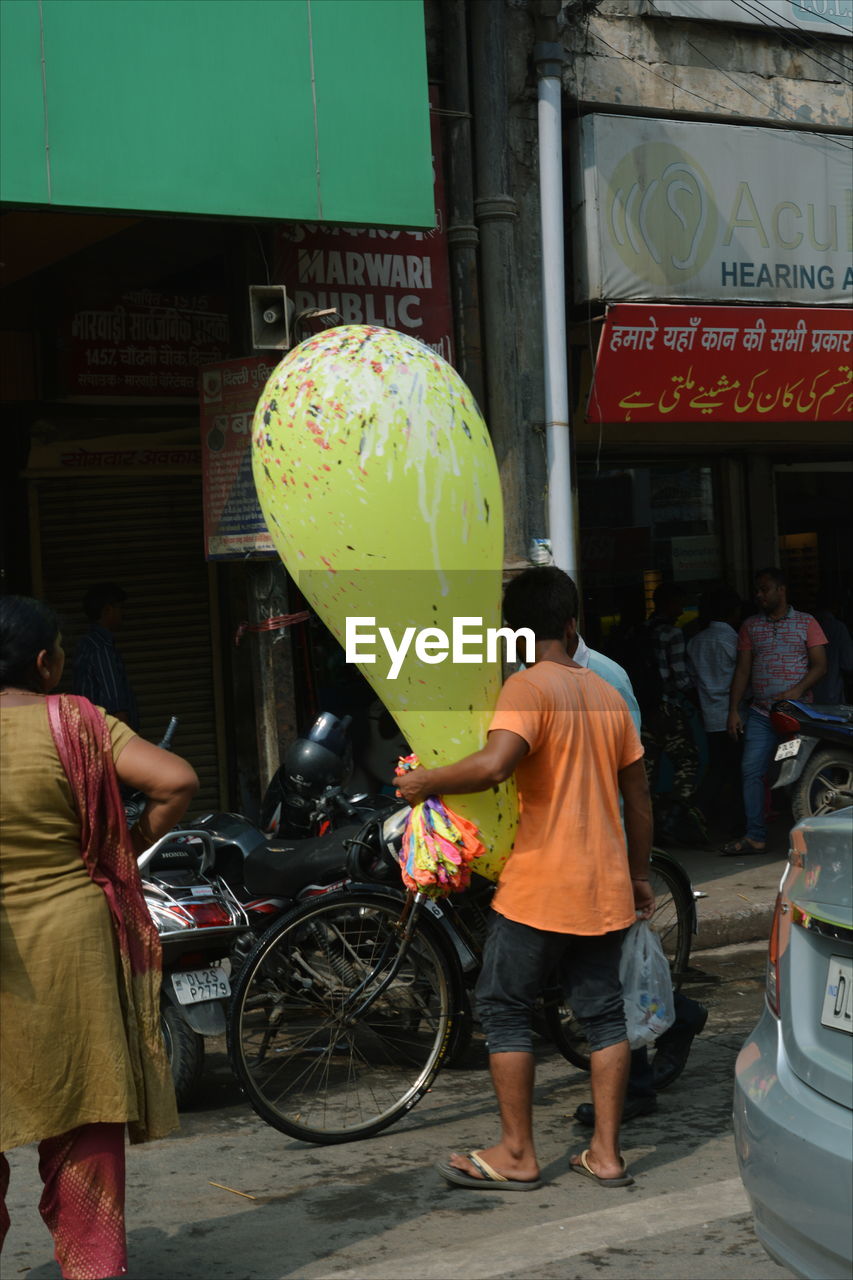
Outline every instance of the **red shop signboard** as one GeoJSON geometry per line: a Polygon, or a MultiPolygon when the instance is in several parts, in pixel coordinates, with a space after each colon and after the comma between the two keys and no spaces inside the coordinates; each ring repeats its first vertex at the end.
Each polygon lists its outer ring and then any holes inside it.
{"type": "Polygon", "coordinates": [[[66,396],[176,399],[197,398],[199,368],[222,358],[228,353],[229,319],[224,298],[212,295],[187,295],[165,294],[145,289],[108,297],[97,296],[81,299],[75,309],[64,317],[60,333],[59,392],[66,396]]]}
{"type": "Polygon", "coordinates": [[[779,422],[848,420],[853,412],[853,314],[839,308],[769,308],[618,304],[607,310],[587,410],[589,422],[649,422],[758,421],[779,422]]]}
{"type": "MultiPolygon", "coordinates": [[[[428,345],[450,363],[453,359],[452,321],[439,118],[435,111],[430,114],[437,227],[427,232],[372,228],[351,228],[311,223],[289,223],[279,228],[273,278],[285,285],[297,313],[308,308],[333,308],[346,324],[366,324],[399,330],[428,345]]],[[[430,101],[436,106],[434,89],[430,101]]]]}

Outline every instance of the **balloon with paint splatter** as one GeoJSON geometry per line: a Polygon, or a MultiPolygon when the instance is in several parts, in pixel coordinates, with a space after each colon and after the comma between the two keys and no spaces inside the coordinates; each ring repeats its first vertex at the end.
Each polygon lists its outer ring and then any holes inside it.
{"type": "MultiPolygon", "coordinates": [[[[369,326],[341,326],[308,339],[285,356],[269,380],[258,403],[253,424],[253,475],[267,526],[286,568],[334,636],[346,647],[348,619],[362,618],[358,665],[424,765],[446,764],[483,746],[501,683],[500,649],[490,658],[480,640],[466,644],[463,663],[442,655],[441,632],[451,639],[454,619],[468,619],[467,630],[477,638],[500,626],[503,523],[499,475],[489,435],[471,393],[451,366],[429,348],[401,333],[369,326]],[[395,675],[389,649],[400,654],[395,675]]],[[[454,799],[452,807],[478,825],[487,853],[476,869],[495,877],[510,850],[518,813],[513,781],[488,792],[454,799]]]]}

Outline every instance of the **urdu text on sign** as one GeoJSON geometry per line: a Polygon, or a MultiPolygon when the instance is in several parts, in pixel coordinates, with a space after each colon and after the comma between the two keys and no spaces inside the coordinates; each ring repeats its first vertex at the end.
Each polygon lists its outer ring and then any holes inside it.
{"type": "Polygon", "coordinates": [[[853,413],[853,317],[849,311],[832,308],[763,308],[617,304],[607,312],[586,414],[591,422],[674,421],[846,421],[853,413]]]}

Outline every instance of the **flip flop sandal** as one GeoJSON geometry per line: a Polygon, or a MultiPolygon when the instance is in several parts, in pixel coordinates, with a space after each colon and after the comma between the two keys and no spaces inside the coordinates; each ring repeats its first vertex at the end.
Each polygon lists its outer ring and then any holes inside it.
{"type": "Polygon", "coordinates": [[[449,1164],[442,1163],[435,1166],[442,1177],[451,1184],[472,1189],[483,1189],[502,1192],[509,1191],[518,1192],[531,1191],[542,1187],[541,1180],[528,1181],[509,1179],[495,1170],[476,1152],[471,1151],[467,1157],[481,1173],[482,1177],[478,1178],[449,1164]]]}
{"type": "Polygon", "coordinates": [[[763,854],[767,852],[767,848],[766,843],[758,847],[745,837],[732,840],[723,845],[719,851],[719,856],[733,856],[763,854]]]}
{"type": "Polygon", "coordinates": [[[620,1158],[623,1171],[623,1176],[616,1178],[607,1178],[601,1177],[594,1172],[588,1162],[589,1148],[577,1154],[578,1163],[570,1163],[570,1169],[579,1175],[589,1178],[604,1188],[620,1188],[633,1185],[634,1181],[633,1177],[628,1174],[624,1158],[620,1158]]]}

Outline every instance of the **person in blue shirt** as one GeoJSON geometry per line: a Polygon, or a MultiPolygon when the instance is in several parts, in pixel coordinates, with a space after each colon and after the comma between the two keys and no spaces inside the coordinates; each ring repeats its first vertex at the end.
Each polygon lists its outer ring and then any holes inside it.
{"type": "MultiPolygon", "coordinates": [[[[675,1022],[657,1041],[654,1061],[650,1063],[646,1047],[632,1051],[629,1076],[622,1116],[622,1123],[657,1109],[657,1090],[672,1082],[684,1067],[693,1039],[704,1028],[708,1014],[704,1006],[676,992],[675,997],[675,1022]]],[[[575,650],[569,655],[578,665],[587,667],[613,686],[624,698],[638,733],[641,728],[641,713],[627,672],[616,662],[587,646],[578,634],[575,650]]],[[[574,1117],[585,1126],[594,1127],[594,1108],[591,1102],[579,1104],[574,1117]]]]}
{"type": "Polygon", "coordinates": [[[641,712],[626,670],[616,662],[603,654],[588,647],[580,635],[577,635],[575,651],[570,655],[579,666],[587,667],[609,683],[621,694],[626,703],[639,736],[641,729],[641,712]]]}
{"type": "Polygon", "coordinates": [[[124,590],[115,583],[105,582],[91,586],[83,599],[83,609],[90,622],[90,629],[79,641],[74,654],[72,678],[72,690],[74,694],[83,696],[135,730],[139,728],[137,707],[124,662],[116,647],[115,636],[123,622],[123,606],[127,598],[124,590]]]}

